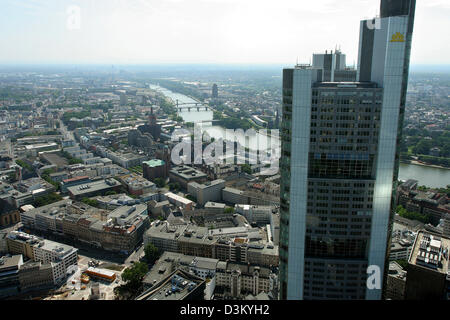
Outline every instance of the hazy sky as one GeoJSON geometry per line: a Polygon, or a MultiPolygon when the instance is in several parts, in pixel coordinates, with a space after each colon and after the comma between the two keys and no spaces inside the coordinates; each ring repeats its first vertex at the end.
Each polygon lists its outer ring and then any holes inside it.
{"type": "MultiPolygon", "coordinates": [[[[309,62],[312,52],[334,49],[337,44],[347,56],[348,65],[357,59],[360,20],[378,15],[379,0],[0,0],[0,63],[114,63],[118,64],[155,63],[273,63],[294,64],[298,58],[299,62],[309,62]],[[80,8],[80,23],[77,25],[76,12],[70,8],[75,5],[80,8]]],[[[449,39],[450,21],[450,0],[417,0],[416,19],[413,42],[412,64],[450,64],[450,43],[449,39]]]]}

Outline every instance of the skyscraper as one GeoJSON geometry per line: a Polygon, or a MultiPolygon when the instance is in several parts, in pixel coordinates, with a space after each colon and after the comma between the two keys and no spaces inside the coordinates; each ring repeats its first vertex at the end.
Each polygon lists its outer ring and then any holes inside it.
{"type": "Polygon", "coordinates": [[[346,55],[339,50],[335,50],[335,52],[331,51],[329,54],[326,50],[325,54],[313,54],[313,68],[321,69],[321,80],[324,82],[354,81],[356,80],[356,70],[351,69],[346,66],[346,55]]]}
{"type": "Polygon", "coordinates": [[[218,97],[218,86],[217,84],[213,84],[212,89],[212,97],[213,99],[217,99],[218,97]]]}
{"type": "MultiPolygon", "coordinates": [[[[326,71],[341,70],[344,66],[335,63],[329,68],[316,57],[314,66],[300,65],[283,71],[283,107],[281,163],[281,188],[280,273],[281,299],[381,299],[393,218],[393,204],[398,174],[399,146],[404,114],[415,7],[415,0],[381,0],[381,14],[379,19],[361,21],[358,66],[354,80],[344,82],[328,75],[326,71]],[[375,280],[375,288],[368,288],[367,283],[369,266],[375,266],[380,272],[379,286],[375,280]]],[[[336,62],[336,56],[330,58],[336,62]]]]}

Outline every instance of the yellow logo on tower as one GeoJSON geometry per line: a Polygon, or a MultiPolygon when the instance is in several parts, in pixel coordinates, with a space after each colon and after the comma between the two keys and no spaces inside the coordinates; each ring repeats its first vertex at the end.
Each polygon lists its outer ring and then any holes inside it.
{"type": "Polygon", "coordinates": [[[391,38],[390,42],[405,42],[404,35],[402,33],[398,32],[392,35],[392,40],[391,38]]]}

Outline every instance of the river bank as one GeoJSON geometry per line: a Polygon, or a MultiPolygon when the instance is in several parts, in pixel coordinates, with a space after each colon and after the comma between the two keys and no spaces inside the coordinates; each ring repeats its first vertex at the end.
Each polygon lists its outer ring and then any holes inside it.
{"type": "MultiPolygon", "coordinates": [[[[439,188],[446,187],[450,182],[450,169],[436,165],[430,165],[418,162],[414,159],[413,162],[404,163],[400,163],[399,179],[402,180],[414,179],[419,181],[419,185],[424,185],[435,188],[439,188]]],[[[204,121],[201,125],[203,132],[207,132],[210,136],[216,140],[221,138],[226,140],[226,129],[222,127],[213,124],[213,112],[202,110],[198,111],[195,109],[190,111],[180,112],[179,115],[187,122],[193,121],[198,123],[204,121]]],[[[246,136],[237,135],[237,140],[242,146],[247,147],[252,150],[266,150],[282,146],[281,145],[280,137],[270,135],[267,133],[260,132],[252,136],[246,136]]],[[[196,101],[191,98],[181,94],[175,93],[161,87],[155,86],[151,89],[157,89],[165,95],[173,100],[178,100],[183,103],[191,103],[196,101]]]]}
{"type": "Polygon", "coordinates": [[[411,165],[415,165],[420,166],[433,168],[442,169],[450,170],[450,167],[445,167],[437,165],[429,164],[421,162],[414,160],[410,160],[412,161],[401,161],[402,164],[411,165]]]}

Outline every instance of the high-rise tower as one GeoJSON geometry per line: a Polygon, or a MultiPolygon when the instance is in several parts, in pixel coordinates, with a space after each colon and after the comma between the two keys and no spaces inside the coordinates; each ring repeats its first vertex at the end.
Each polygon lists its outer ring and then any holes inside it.
{"type": "Polygon", "coordinates": [[[217,99],[218,97],[218,86],[217,84],[213,84],[212,89],[212,97],[213,99],[217,99]]]}
{"type": "MultiPolygon", "coordinates": [[[[283,108],[281,164],[281,193],[280,272],[281,299],[381,299],[386,259],[388,254],[393,216],[393,193],[396,189],[398,173],[399,147],[404,114],[415,7],[415,0],[381,0],[381,18],[361,22],[358,67],[355,80],[345,82],[328,77],[325,66],[319,66],[316,57],[315,66],[300,65],[283,71],[283,108]],[[380,271],[379,286],[375,280],[375,288],[367,286],[368,270],[374,271],[373,266],[380,271]]],[[[341,64],[338,69],[335,55],[331,60],[331,71],[343,69],[341,64]]]]}

